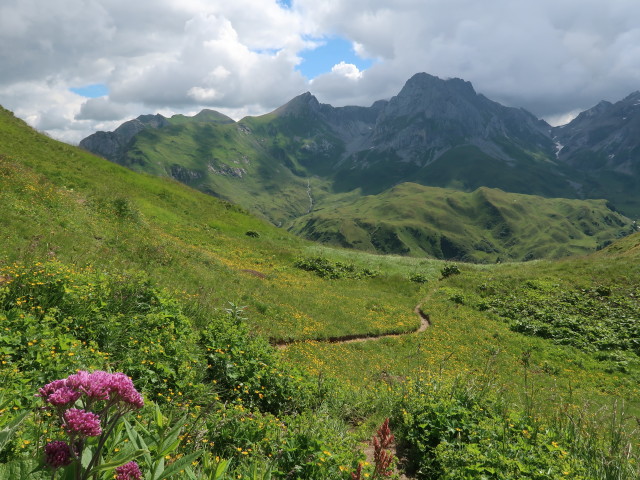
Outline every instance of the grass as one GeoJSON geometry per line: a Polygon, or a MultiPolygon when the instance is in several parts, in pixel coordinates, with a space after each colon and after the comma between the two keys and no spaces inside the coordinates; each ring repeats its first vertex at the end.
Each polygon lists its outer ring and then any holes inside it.
{"type": "MultiPolygon", "coordinates": [[[[633,478],[638,472],[634,448],[639,440],[633,419],[639,415],[638,364],[629,349],[624,370],[593,351],[518,332],[502,313],[509,294],[531,290],[528,285],[559,285],[520,299],[551,310],[561,294],[606,287],[630,300],[639,276],[640,235],[631,235],[594,254],[562,260],[492,265],[457,264],[460,273],[443,276],[453,266],[438,260],[381,255],[316,245],[247,214],[243,209],[166,179],[143,176],[37,134],[6,111],[0,111],[0,203],[6,207],[0,217],[3,248],[0,258],[0,412],[0,431],[22,412],[34,411],[34,393],[45,382],[67,376],[77,368],[121,370],[131,375],[146,397],[174,420],[189,415],[188,432],[171,458],[200,452],[201,460],[192,469],[197,478],[207,478],[216,458],[230,461],[227,478],[259,471],[266,478],[322,478],[347,479],[363,459],[356,441],[367,439],[387,416],[400,446],[413,455],[402,468],[419,478],[482,478],[473,465],[484,464],[508,478],[533,478],[541,468],[562,479],[566,470],[586,478],[633,478]],[[374,271],[378,274],[329,279],[296,267],[297,260],[319,257],[329,265],[344,264],[348,272],[374,271]],[[322,341],[328,337],[408,332],[407,335],[338,345],[322,341]],[[419,302],[433,325],[422,333],[412,333],[420,322],[413,310],[419,302]],[[298,341],[277,352],[265,339],[298,341]],[[481,305],[498,299],[495,312],[481,305]],[[523,431],[539,433],[537,443],[523,431]]],[[[43,443],[53,436],[43,431],[43,419],[31,413],[0,449],[0,477],[18,464],[36,466],[43,443]]],[[[148,431],[157,420],[152,405],[138,419],[148,431]]],[[[592,315],[576,309],[585,322],[592,315]]]]}
{"type": "Polygon", "coordinates": [[[386,275],[378,279],[326,283],[311,274],[305,274],[293,265],[299,250],[311,245],[245,213],[242,209],[196,192],[175,182],[138,174],[33,133],[18,121],[2,123],[4,151],[21,152],[2,156],[3,203],[13,206],[2,219],[5,245],[4,261],[49,257],[80,264],[97,263],[119,269],[144,269],[156,280],[178,291],[187,291],[207,308],[222,308],[228,300],[248,305],[254,327],[273,339],[320,338],[345,334],[407,330],[414,327],[413,313],[415,287],[405,280],[401,289],[395,287],[397,279],[386,275]],[[372,302],[384,305],[382,313],[373,316],[368,307],[372,302]],[[259,238],[244,235],[249,231],[259,232],[259,238]]]}

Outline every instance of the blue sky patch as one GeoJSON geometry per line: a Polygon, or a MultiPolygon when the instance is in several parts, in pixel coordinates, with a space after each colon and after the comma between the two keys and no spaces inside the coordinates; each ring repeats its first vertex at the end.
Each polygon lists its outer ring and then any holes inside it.
{"type": "Polygon", "coordinates": [[[325,44],[318,47],[312,50],[303,50],[297,54],[304,60],[296,68],[307,78],[312,79],[321,74],[330,72],[333,66],[343,61],[346,63],[353,64],[361,71],[367,69],[373,64],[372,60],[360,58],[353,49],[352,43],[341,37],[332,37],[325,40],[325,44]]]}
{"type": "Polygon", "coordinates": [[[102,97],[108,95],[108,89],[106,85],[102,84],[93,84],[80,87],[70,88],[69,90],[81,96],[89,98],[95,98],[102,97]]]}
{"type": "Polygon", "coordinates": [[[282,7],[286,9],[290,9],[291,8],[292,0],[277,0],[277,3],[282,7]]]}

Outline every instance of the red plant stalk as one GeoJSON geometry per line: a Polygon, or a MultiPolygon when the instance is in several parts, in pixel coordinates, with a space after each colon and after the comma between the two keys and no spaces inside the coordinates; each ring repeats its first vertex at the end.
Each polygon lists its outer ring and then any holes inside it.
{"type": "Polygon", "coordinates": [[[377,436],[374,436],[373,440],[375,469],[373,478],[380,478],[391,477],[393,473],[392,466],[394,455],[386,449],[393,443],[394,437],[389,428],[389,419],[387,418],[380,427],[377,432],[377,436]]]}
{"type": "MultiPolygon", "coordinates": [[[[372,480],[387,478],[393,476],[393,470],[392,465],[394,460],[394,456],[390,451],[386,450],[394,442],[394,437],[389,427],[389,419],[387,418],[380,427],[372,440],[374,448],[374,461],[375,465],[372,480]]],[[[351,473],[352,480],[362,480],[362,464],[358,464],[356,472],[351,473]]]]}

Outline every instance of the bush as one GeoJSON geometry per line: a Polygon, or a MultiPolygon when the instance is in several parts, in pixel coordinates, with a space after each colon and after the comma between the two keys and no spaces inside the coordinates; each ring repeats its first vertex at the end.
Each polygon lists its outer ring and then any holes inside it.
{"type": "Polygon", "coordinates": [[[367,268],[359,269],[353,264],[348,264],[340,262],[333,262],[323,257],[309,257],[296,260],[294,266],[303,270],[315,273],[322,278],[338,279],[345,278],[356,279],[377,277],[380,273],[367,268]]]}
{"type": "Polygon", "coordinates": [[[442,278],[446,278],[452,275],[456,275],[461,273],[459,268],[457,264],[445,264],[441,271],[442,278]]]}
{"type": "Polygon", "coordinates": [[[409,280],[413,282],[423,284],[429,281],[427,275],[420,273],[413,273],[409,276],[409,280]]]}
{"type": "Polygon", "coordinates": [[[199,358],[195,350],[197,337],[190,321],[183,313],[178,303],[152,285],[144,273],[112,275],[96,272],[90,268],[76,269],[53,261],[45,264],[37,263],[33,266],[15,265],[0,270],[0,276],[7,279],[0,289],[0,315],[5,317],[6,333],[0,332],[0,359],[26,372],[35,384],[48,382],[75,368],[92,369],[113,366],[132,375],[140,387],[161,396],[171,390],[180,391],[183,385],[196,382],[200,375],[199,358]],[[23,332],[17,337],[14,332],[23,332]]]}
{"type": "Polygon", "coordinates": [[[610,422],[616,427],[608,434],[596,434],[596,423],[589,424],[583,412],[575,412],[576,405],[558,405],[557,419],[549,423],[534,413],[528,415],[522,410],[508,410],[489,378],[475,378],[471,381],[456,380],[448,384],[437,378],[421,379],[408,384],[397,404],[392,422],[400,453],[406,460],[406,471],[419,479],[473,480],[482,478],[506,480],[515,479],[557,479],[572,478],[637,479],[638,469],[636,459],[628,458],[633,437],[617,432],[624,415],[620,412],[612,412],[610,422]],[[574,409],[568,414],[566,408],[574,409]]]}

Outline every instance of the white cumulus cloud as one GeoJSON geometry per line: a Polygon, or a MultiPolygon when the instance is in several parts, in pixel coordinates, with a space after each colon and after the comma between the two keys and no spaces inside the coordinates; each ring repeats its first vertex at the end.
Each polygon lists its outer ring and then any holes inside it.
{"type": "Polygon", "coordinates": [[[335,74],[340,75],[347,78],[352,80],[356,80],[362,78],[362,73],[354,64],[346,63],[342,60],[340,63],[333,66],[331,72],[335,74]]]}

